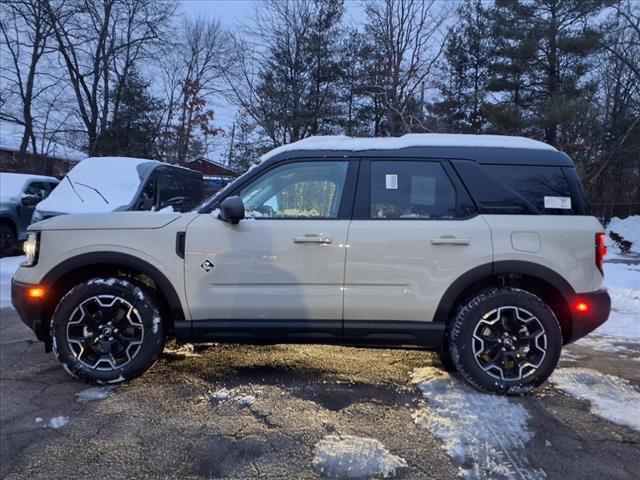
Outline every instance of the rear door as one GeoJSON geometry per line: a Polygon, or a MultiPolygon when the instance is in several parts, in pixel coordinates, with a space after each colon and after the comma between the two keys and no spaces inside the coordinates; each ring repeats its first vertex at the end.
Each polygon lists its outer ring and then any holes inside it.
{"type": "Polygon", "coordinates": [[[352,208],[357,162],[342,159],[305,160],[276,164],[233,194],[243,198],[247,218],[234,225],[219,220],[216,214],[202,214],[188,226],[186,238],[186,290],[193,320],[228,319],[240,327],[243,321],[268,320],[307,321],[331,321],[334,328],[341,334],[342,306],[342,293],[347,232],[352,208]]]}
{"type": "Polygon", "coordinates": [[[399,321],[432,322],[439,302],[447,287],[462,274],[474,267],[492,262],[492,248],[489,228],[484,220],[475,214],[475,208],[457,177],[447,162],[411,159],[363,159],[360,171],[355,215],[349,230],[345,275],[344,318],[345,336],[372,322],[395,322],[399,321]]]}

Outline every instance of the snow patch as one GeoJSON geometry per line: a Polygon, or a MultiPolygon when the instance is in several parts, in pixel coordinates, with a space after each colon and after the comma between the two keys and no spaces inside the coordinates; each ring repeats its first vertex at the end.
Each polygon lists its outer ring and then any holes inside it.
{"type": "Polygon", "coordinates": [[[610,233],[613,232],[621,236],[625,240],[632,242],[631,251],[634,252],[640,252],[640,215],[635,215],[622,219],[613,216],[606,228],[607,235],[606,239],[608,248],[612,249],[614,253],[618,251],[618,245],[610,238],[610,233]]]}
{"type": "Polygon", "coordinates": [[[212,398],[218,401],[224,401],[229,399],[231,394],[231,393],[228,389],[224,388],[217,391],[212,394],[212,398]]]}
{"type": "Polygon", "coordinates": [[[87,282],[88,285],[100,285],[113,286],[120,282],[125,283],[123,284],[128,285],[128,283],[122,280],[115,278],[110,278],[106,279],[100,278],[94,278],[96,279],[92,279],[87,282]]]}
{"type": "Polygon", "coordinates": [[[252,395],[242,395],[238,400],[238,401],[241,406],[248,406],[252,405],[255,401],[255,397],[252,395]]]}
{"type": "Polygon", "coordinates": [[[576,345],[582,346],[609,353],[614,353],[625,358],[630,358],[636,355],[640,354],[640,351],[630,347],[637,346],[637,342],[631,339],[626,339],[621,337],[597,335],[592,334],[585,337],[576,342],[576,345]]]}
{"type": "Polygon", "coordinates": [[[396,470],[407,467],[407,462],[401,457],[391,454],[382,443],[374,439],[347,435],[341,436],[331,435],[325,437],[316,445],[313,462],[315,468],[323,474],[335,478],[370,478],[377,475],[382,475],[385,479],[396,474],[396,470]]]}
{"type": "Polygon", "coordinates": [[[58,416],[50,419],[48,423],[48,426],[52,428],[57,429],[61,428],[65,426],[69,423],[69,417],[67,416],[58,416]]]}
{"type": "Polygon", "coordinates": [[[379,150],[396,149],[414,147],[483,147],[506,148],[519,148],[556,151],[554,147],[545,143],[523,137],[513,136],[489,135],[457,134],[407,134],[401,137],[377,138],[363,138],[340,135],[332,136],[313,136],[274,149],[262,156],[260,161],[264,161],[281,153],[289,151],[310,150],[350,151],[379,150]]]}
{"type": "Polygon", "coordinates": [[[26,256],[16,256],[12,257],[8,257],[0,258],[0,308],[12,308],[11,297],[11,280],[20,264],[26,260],[26,256]]]}
{"type": "Polygon", "coordinates": [[[67,175],[51,193],[48,197],[37,205],[36,210],[42,212],[67,213],[85,213],[110,212],[131,203],[141,184],[141,177],[144,164],[158,163],[152,160],[122,157],[91,157],[81,161],[69,171],[67,175]]]}
{"type": "Polygon", "coordinates": [[[37,417],[34,419],[35,423],[41,423],[43,422],[43,418],[41,417],[37,417]]]}
{"type": "Polygon", "coordinates": [[[529,415],[524,406],[506,397],[480,393],[454,379],[447,373],[431,367],[413,370],[411,378],[426,399],[426,405],[415,412],[413,416],[416,424],[426,428],[442,442],[442,447],[459,466],[461,476],[469,478],[509,478],[532,479],[546,476],[543,470],[532,468],[520,451],[534,435],[528,428],[529,415]]]}
{"type": "Polygon", "coordinates": [[[615,376],[603,374],[595,370],[583,368],[561,368],[554,372],[550,379],[559,389],[572,396],[587,401],[591,404],[591,412],[609,421],[640,431],[640,417],[638,409],[640,405],[640,392],[626,380],[615,376]]]}
{"type": "Polygon", "coordinates": [[[155,312],[152,322],[153,322],[153,325],[152,330],[154,334],[158,332],[159,326],[161,322],[161,318],[157,312],[155,312]]]}
{"type": "Polygon", "coordinates": [[[105,399],[110,396],[113,391],[115,387],[93,387],[81,391],[75,394],[78,402],[83,403],[105,399]]]}

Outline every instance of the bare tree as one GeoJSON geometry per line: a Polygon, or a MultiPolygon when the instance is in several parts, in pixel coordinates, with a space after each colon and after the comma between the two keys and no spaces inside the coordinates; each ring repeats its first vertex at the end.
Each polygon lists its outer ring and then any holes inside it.
{"type": "Polygon", "coordinates": [[[386,0],[382,1],[372,1],[366,5],[367,20],[365,26],[365,30],[371,43],[367,80],[369,84],[364,87],[374,103],[380,119],[386,121],[386,133],[381,125],[376,125],[375,135],[389,134],[395,136],[412,129],[412,125],[420,122],[422,105],[418,105],[416,99],[421,96],[421,92],[445,46],[445,34],[442,27],[449,14],[448,9],[441,3],[434,0],[386,0]]]}
{"type": "Polygon", "coordinates": [[[113,72],[116,84],[121,86],[131,66],[146,47],[160,41],[165,24],[169,21],[174,3],[156,0],[70,0],[55,3],[48,0],[43,0],[61,59],[67,71],[67,79],[74,92],[79,116],[87,133],[89,155],[99,151],[98,138],[106,127],[110,115],[113,72]]]}
{"type": "Polygon", "coordinates": [[[206,154],[209,138],[220,132],[212,125],[214,112],[209,103],[214,97],[223,95],[223,79],[229,67],[232,47],[229,35],[217,20],[200,18],[183,22],[177,34],[175,42],[170,49],[166,48],[158,77],[164,100],[164,108],[160,120],[159,153],[165,161],[183,164],[195,157],[206,154]]]}
{"type": "Polygon", "coordinates": [[[33,106],[34,102],[43,91],[43,87],[36,89],[36,76],[40,60],[49,47],[51,30],[47,22],[47,13],[41,0],[10,0],[4,4],[6,14],[0,21],[0,30],[2,34],[3,49],[7,50],[10,61],[10,68],[1,74],[3,80],[13,85],[21,103],[21,115],[20,122],[24,127],[23,134],[18,154],[20,160],[25,160],[30,144],[32,153],[36,156],[39,152],[34,127],[33,106]]]}

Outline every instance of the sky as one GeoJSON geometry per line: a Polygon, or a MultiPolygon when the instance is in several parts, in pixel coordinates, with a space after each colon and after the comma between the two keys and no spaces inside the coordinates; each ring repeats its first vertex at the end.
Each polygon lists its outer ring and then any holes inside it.
{"type": "MultiPolygon", "coordinates": [[[[207,18],[217,18],[226,28],[233,28],[241,24],[249,23],[254,8],[254,4],[259,3],[260,0],[255,1],[251,0],[182,0],[182,9],[186,15],[196,17],[201,16],[207,18]]],[[[348,23],[353,17],[361,17],[363,10],[362,2],[359,0],[345,0],[345,18],[348,23]]]]}

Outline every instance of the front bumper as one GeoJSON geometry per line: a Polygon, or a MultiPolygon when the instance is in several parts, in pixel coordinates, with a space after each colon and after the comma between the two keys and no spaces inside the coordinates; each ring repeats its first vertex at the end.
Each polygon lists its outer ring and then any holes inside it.
{"type": "Polygon", "coordinates": [[[567,343],[572,343],[590,333],[604,323],[605,323],[609,316],[611,308],[611,299],[606,289],[603,289],[592,292],[580,294],[575,294],[569,301],[569,305],[571,312],[571,322],[572,326],[570,339],[567,343]],[[582,304],[586,306],[584,312],[578,309],[578,304],[582,304]]]}
{"type": "Polygon", "coordinates": [[[41,286],[12,280],[11,287],[11,297],[12,303],[19,315],[21,319],[35,334],[38,339],[47,343],[49,339],[48,322],[45,322],[43,318],[45,310],[44,298],[32,298],[28,297],[28,292],[31,287],[41,286]]]}

